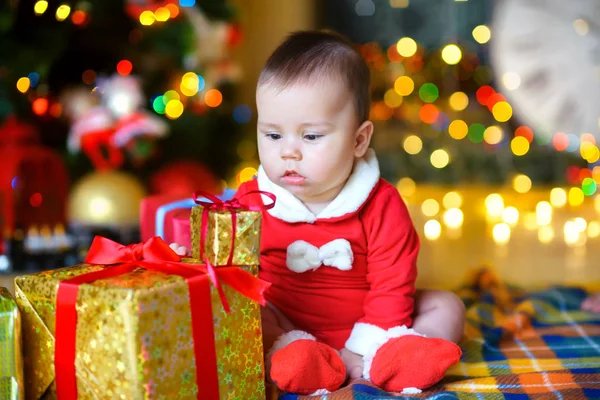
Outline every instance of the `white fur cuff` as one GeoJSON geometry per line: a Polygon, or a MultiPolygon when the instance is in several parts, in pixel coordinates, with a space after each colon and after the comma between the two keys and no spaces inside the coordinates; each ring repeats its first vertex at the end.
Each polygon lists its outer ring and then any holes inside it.
{"type": "Polygon", "coordinates": [[[283,348],[291,343],[295,341],[304,339],[307,340],[312,340],[316,341],[316,338],[312,335],[304,331],[294,330],[281,335],[276,340],[273,345],[269,350],[266,357],[270,360],[270,359],[275,352],[283,348]]]}
{"type": "Polygon", "coordinates": [[[371,324],[359,322],[355,324],[350,336],[344,346],[349,350],[357,354],[364,356],[369,350],[374,343],[379,343],[385,341],[386,337],[386,330],[371,324]]]}
{"type": "Polygon", "coordinates": [[[363,373],[363,378],[369,380],[370,380],[370,371],[373,359],[378,351],[385,343],[391,339],[406,335],[410,335],[425,336],[417,332],[413,329],[408,328],[404,325],[391,328],[385,332],[384,337],[380,338],[376,341],[372,341],[369,348],[363,355],[364,366],[363,373]]]}

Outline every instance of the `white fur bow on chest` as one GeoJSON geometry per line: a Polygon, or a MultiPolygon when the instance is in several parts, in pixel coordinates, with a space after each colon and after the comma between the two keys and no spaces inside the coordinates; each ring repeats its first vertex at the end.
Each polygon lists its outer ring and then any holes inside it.
{"type": "Polygon", "coordinates": [[[301,240],[296,241],[288,246],[286,262],[288,268],[294,272],[301,273],[310,270],[315,270],[322,265],[330,266],[344,271],[352,269],[353,257],[352,249],[349,242],[344,239],[337,239],[323,245],[319,248],[305,241],[301,240]]]}

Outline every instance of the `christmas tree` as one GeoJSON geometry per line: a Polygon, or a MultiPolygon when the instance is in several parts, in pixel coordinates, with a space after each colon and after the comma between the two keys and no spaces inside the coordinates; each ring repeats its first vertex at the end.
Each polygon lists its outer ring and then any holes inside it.
{"type": "Polygon", "coordinates": [[[241,33],[234,21],[236,12],[226,0],[199,1],[189,0],[146,0],[108,1],[98,0],[69,2],[12,0],[0,9],[0,32],[2,39],[0,63],[0,118],[4,119],[11,115],[40,129],[42,143],[64,153],[68,158],[71,177],[74,181],[97,165],[81,149],[81,143],[73,143],[74,152],[66,153],[69,134],[79,135],[88,133],[96,124],[99,130],[106,126],[104,117],[111,118],[116,130],[124,124],[118,118],[131,117],[138,109],[149,117],[140,123],[147,132],[124,133],[117,146],[122,148],[125,158],[116,168],[135,170],[137,175],[147,179],[160,167],[174,160],[190,159],[205,164],[219,177],[226,177],[236,164],[235,143],[239,138],[239,124],[249,120],[247,107],[236,108],[233,98],[236,81],[240,79],[239,68],[229,59],[229,50],[241,40],[241,33]],[[75,126],[88,110],[99,104],[105,105],[107,114],[75,126]]]}
{"type": "MultiPolygon", "coordinates": [[[[39,0],[12,0],[0,7],[0,153],[5,163],[0,179],[1,229],[6,247],[0,253],[9,254],[13,264],[27,263],[18,253],[37,253],[47,262],[54,251],[73,248],[73,237],[85,247],[95,232],[127,242],[138,241],[139,203],[144,196],[155,193],[190,195],[195,190],[219,191],[238,165],[236,144],[241,138],[241,126],[252,118],[250,107],[234,103],[236,84],[241,78],[241,70],[231,57],[231,49],[242,41],[242,33],[236,21],[236,10],[226,0],[93,0],[66,2],[39,0]]],[[[72,263],[58,258],[55,266],[72,263]]],[[[0,270],[7,267],[0,261],[0,270]]]]}

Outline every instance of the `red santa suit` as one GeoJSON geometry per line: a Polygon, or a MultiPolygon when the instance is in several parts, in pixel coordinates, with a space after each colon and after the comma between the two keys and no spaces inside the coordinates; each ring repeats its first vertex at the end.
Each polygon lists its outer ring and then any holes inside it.
{"type": "MultiPolygon", "coordinates": [[[[261,166],[256,180],[247,182],[240,187],[237,198],[249,191],[260,190],[274,193],[277,199],[274,207],[263,214],[261,241],[261,278],[273,284],[266,294],[266,299],[285,314],[297,327],[336,349],[345,348],[360,355],[365,355],[373,345],[385,342],[387,329],[400,326],[411,327],[414,306],[415,280],[417,275],[416,264],[419,247],[419,240],[406,207],[396,188],[381,178],[378,163],[373,151],[369,150],[365,158],[359,160],[342,191],[325,209],[315,215],[294,195],[270,181],[261,166]]],[[[267,205],[272,201],[264,196],[263,201],[267,205]]]]}

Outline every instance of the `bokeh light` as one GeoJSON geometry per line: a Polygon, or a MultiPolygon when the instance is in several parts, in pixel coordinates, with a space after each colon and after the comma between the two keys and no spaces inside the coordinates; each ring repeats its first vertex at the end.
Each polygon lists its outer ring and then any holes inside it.
{"type": "Polygon", "coordinates": [[[439,149],[434,151],[431,155],[430,160],[432,165],[436,168],[440,169],[445,167],[449,164],[450,160],[449,154],[445,150],[441,149],[439,149]]]}
{"type": "Polygon", "coordinates": [[[442,58],[447,64],[451,65],[455,65],[459,63],[462,57],[462,53],[460,48],[454,44],[449,44],[444,47],[442,51],[442,58]]]}
{"type": "Polygon", "coordinates": [[[487,43],[490,40],[491,36],[491,32],[490,28],[485,25],[480,25],[476,27],[475,27],[472,32],[473,37],[478,43],[483,44],[487,43]]]}
{"type": "Polygon", "coordinates": [[[415,135],[411,135],[406,137],[403,144],[404,148],[405,151],[409,154],[413,155],[417,154],[421,151],[423,147],[423,143],[421,139],[417,136],[415,135]]]}
{"type": "Polygon", "coordinates": [[[449,104],[452,109],[456,111],[462,111],[466,109],[468,107],[469,103],[469,99],[467,95],[463,92],[458,91],[452,94],[449,99],[449,104]]]}
{"type": "Polygon", "coordinates": [[[397,50],[400,55],[404,57],[410,57],[414,55],[416,53],[417,49],[417,44],[412,38],[408,37],[402,37],[397,43],[397,50]]]}

